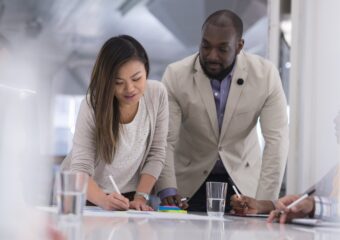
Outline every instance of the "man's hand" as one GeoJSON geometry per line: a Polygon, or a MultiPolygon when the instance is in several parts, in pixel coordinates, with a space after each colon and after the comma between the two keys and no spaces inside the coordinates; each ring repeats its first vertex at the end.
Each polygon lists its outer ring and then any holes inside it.
{"type": "Polygon", "coordinates": [[[243,196],[239,197],[236,195],[231,196],[231,200],[230,204],[232,208],[231,213],[238,214],[238,215],[253,214],[269,213],[270,211],[274,210],[274,207],[272,202],[268,200],[257,200],[253,198],[247,196],[241,195],[243,196]]]}
{"type": "Polygon", "coordinates": [[[258,212],[256,199],[250,197],[244,196],[239,197],[235,194],[231,197],[230,202],[231,200],[230,204],[232,208],[231,213],[238,214],[238,215],[253,214],[257,214],[258,212]]]}
{"type": "Polygon", "coordinates": [[[301,195],[288,195],[278,200],[276,204],[276,210],[272,211],[269,216],[267,220],[267,222],[272,222],[275,220],[279,221],[282,224],[290,221],[295,218],[302,218],[307,216],[313,213],[315,204],[314,199],[313,197],[309,197],[305,199],[293,207],[288,209],[287,206],[298,199],[301,195]]]}
{"type": "Polygon", "coordinates": [[[177,194],[173,196],[169,196],[162,199],[161,205],[172,206],[177,206],[181,208],[182,209],[187,209],[189,206],[187,202],[187,200],[183,201],[181,201],[182,197],[179,195],[177,194]]]}

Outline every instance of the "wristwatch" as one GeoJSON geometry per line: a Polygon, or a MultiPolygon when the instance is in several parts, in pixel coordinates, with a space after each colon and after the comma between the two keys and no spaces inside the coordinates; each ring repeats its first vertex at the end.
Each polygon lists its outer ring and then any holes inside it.
{"type": "Polygon", "coordinates": [[[134,196],[141,196],[142,197],[147,201],[150,199],[149,194],[141,192],[136,192],[134,196]]]}

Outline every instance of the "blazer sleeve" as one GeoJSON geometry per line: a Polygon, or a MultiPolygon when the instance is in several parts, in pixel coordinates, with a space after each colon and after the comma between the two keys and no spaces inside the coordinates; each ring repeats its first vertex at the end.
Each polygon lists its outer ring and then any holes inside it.
{"type": "Polygon", "coordinates": [[[75,130],[73,141],[73,145],[71,157],[70,162],[70,171],[76,171],[88,173],[91,177],[94,173],[95,157],[95,138],[94,136],[95,126],[93,110],[92,109],[87,102],[85,98],[81,104],[78,115],[75,130]]]}
{"type": "Polygon", "coordinates": [[[270,63],[267,74],[268,90],[267,98],[266,100],[260,114],[260,123],[265,144],[262,161],[261,172],[256,197],[258,199],[277,199],[280,189],[283,177],[288,154],[288,147],[289,143],[288,138],[288,126],[287,105],[285,96],[279,74],[275,67],[270,63]]]}
{"type": "Polygon", "coordinates": [[[168,104],[168,100],[166,90],[164,86],[158,82],[156,90],[158,90],[156,94],[153,94],[153,98],[151,103],[154,102],[159,102],[158,108],[155,112],[157,113],[156,117],[154,134],[151,145],[141,172],[141,174],[146,174],[154,176],[157,180],[164,166],[165,158],[166,139],[168,131],[168,121],[169,115],[168,104]]]}
{"type": "Polygon", "coordinates": [[[174,151],[175,145],[178,139],[180,126],[181,124],[182,114],[180,106],[177,101],[174,93],[176,90],[175,82],[176,78],[175,74],[169,65],[166,70],[163,77],[162,81],[166,88],[168,93],[169,107],[169,129],[167,138],[166,157],[165,161],[165,165],[157,182],[155,188],[156,192],[162,191],[167,188],[177,188],[177,184],[175,175],[174,160],[174,151]]]}

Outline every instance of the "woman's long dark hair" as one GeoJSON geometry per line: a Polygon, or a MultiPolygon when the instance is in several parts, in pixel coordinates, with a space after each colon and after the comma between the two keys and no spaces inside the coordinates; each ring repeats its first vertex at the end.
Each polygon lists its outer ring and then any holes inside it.
{"type": "Polygon", "coordinates": [[[94,111],[95,121],[95,133],[96,157],[108,164],[112,163],[116,145],[119,139],[119,131],[120,113],[118,100],[114,95],[115,90],[116,78],[119,68],[125,63],[132,59],[137,59],[144,63],[147,77],[149,73],[149,62],[147,54],[144,48],[137,40],[130,36],[126,35],[120,35],[122,36],[113,37],[106,41],[99,53],[92,71],[91,80],[87,93],[89,96],[90,104],[94,111]]]}

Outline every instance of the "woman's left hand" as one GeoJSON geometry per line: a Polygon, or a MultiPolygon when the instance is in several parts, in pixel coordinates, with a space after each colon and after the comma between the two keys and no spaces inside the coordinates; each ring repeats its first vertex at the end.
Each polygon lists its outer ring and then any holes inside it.
{"type": "Polygon", "coordinates": [[[147,205],[147,201],[142,197],[135,197],[133,201],[130,202],[130,207],[128,208],[137,210],[142,211],[153,211],[153,208],[147,205]]]}

